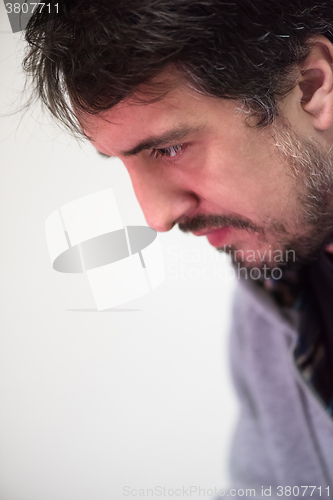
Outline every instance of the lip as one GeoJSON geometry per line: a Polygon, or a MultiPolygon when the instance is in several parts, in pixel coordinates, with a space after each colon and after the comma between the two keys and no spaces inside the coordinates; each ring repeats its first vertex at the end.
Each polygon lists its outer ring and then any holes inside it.
{"type": "Polygon", "coordinates": [[[192,231],[192,233],[196,236],[207,236],[207,238],[210,244],[215,247],[219,247],[223,245],[227,237],[231,230],[231,228],[227,226],[225,227],[213,230],[205,231],[192,231]]]}

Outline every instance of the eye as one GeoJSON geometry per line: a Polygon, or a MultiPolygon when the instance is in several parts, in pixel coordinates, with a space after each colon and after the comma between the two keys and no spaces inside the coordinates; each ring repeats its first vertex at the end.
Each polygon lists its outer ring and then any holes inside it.
{"type": "Polygon", "coordinates": [[[178,152],[179,152],[183,149],[183,145],[179,143],[179,145],[172,146],[164,148],[156,149],[152,149],[150,156],[155,158],[168,157],[172,158],[176,156],[178,152]]]}

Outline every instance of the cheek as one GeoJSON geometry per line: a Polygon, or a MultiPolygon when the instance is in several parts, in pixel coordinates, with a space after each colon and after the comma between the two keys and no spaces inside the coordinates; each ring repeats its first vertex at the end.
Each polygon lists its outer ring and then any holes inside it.
{"type": "Polygon", "coordinates": [[[292,180],[289,174],[289,166],[278,157],[278,152],[275,145],[269,140],[255,134],[252,142],[243,142],[238,150],[232,151],[229,148],[229,160],[228,165],[225,171],[225,176],[229,180],[231,189],[235,192],[241,193],[245,197],[252,197],[256,203],[266,202],[271,205],[284,199],[293,184],[292,180]]]}
{"type": "Polygon", "coordinates": [[[197,191],[206,202],[228,212],[234,212],[255,220],[260,220],[263,215],[278,217],[285,211],[288,206],[294,205],[295,199],[293,180],[287,175],[287,166],[281,164],[270,155],[258,154],[244,155],[237,151],[234,155],[230,151],[229,155],[217,157],[206,163],[202,169],[197,184],[197,191]]]}

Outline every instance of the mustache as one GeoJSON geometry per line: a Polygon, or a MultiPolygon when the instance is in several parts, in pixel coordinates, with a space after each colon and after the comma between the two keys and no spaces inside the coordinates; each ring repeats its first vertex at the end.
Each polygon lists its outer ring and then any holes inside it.
{"type": "Polygon", "coordinates": [[[213,214],[211,215],[198,215],[192,218],[185,219],[184,221],[178,224],[179,229],[183,232],[197,231],[204,230],[211,230],[220,229],[226,227],[251,231],[264,235],[264,229],[250,221],[236,216],[222,216],[213,214]]]}

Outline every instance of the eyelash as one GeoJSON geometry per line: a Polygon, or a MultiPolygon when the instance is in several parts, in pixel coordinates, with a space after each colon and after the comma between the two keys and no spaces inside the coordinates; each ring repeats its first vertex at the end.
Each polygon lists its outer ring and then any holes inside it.
{"type": "Polygon", "coordinates": [[[152,149],[150,156],[156,158],[156,159],[164,157],[173,158],[177,157],[177,153],[183,150],[183,144],[180,144],[172,146],[158,149],[152,149]],[[172,156],[170,154],[174,153],[172,156]]]}

